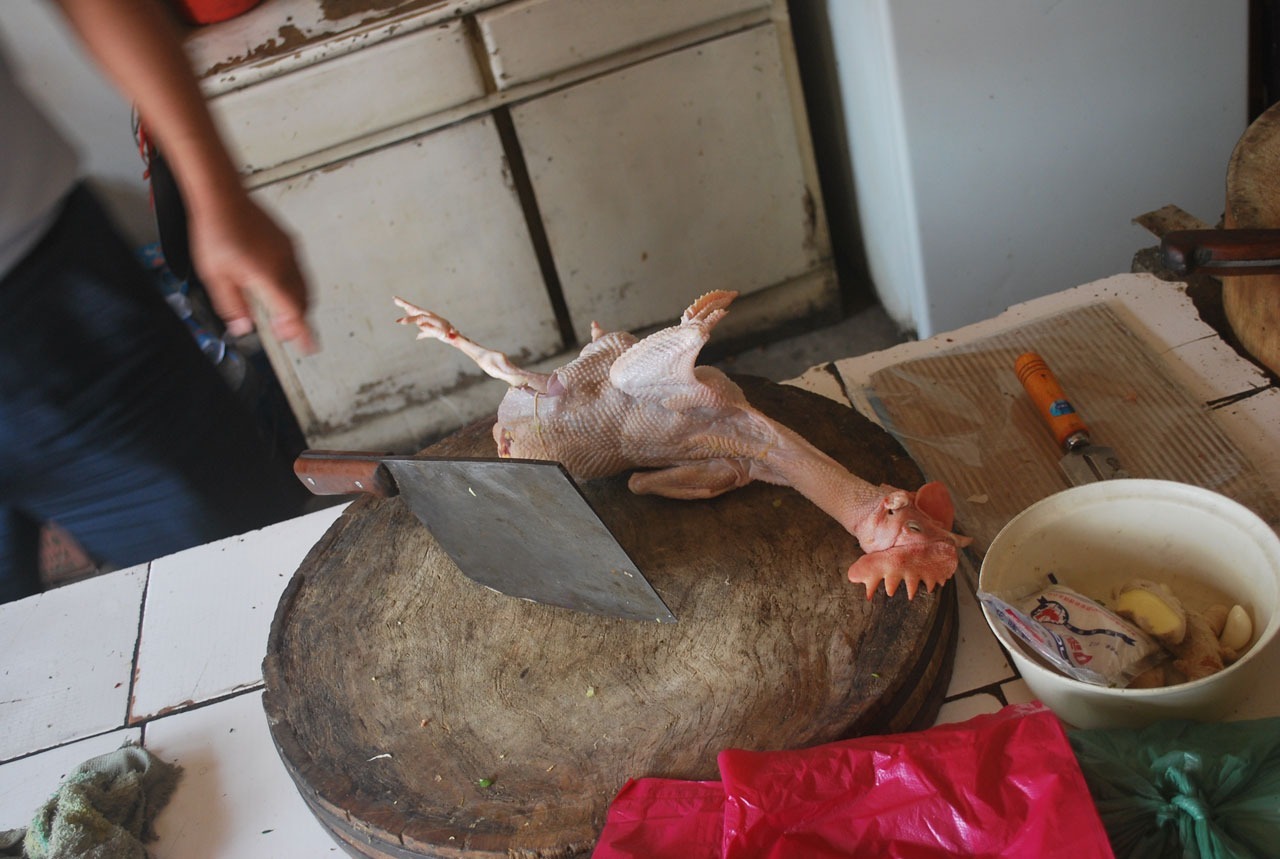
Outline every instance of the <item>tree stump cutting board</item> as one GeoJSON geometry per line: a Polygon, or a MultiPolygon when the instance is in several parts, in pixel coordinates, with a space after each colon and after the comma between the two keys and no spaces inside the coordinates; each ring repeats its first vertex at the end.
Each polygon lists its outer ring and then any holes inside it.
{"type": "MultiPolygon", "coordinates": [[[[1280,228],[1280,102],[1253,121],[1234,149],[1228,166],[1225,223],[1226,228],[1280,228]]],[[[1243,347],[1274,374],[1280,375],[1280,275],[1223,276],[1223,309],[1232,328],[1243,347]]]]}
{"type": "MultiPolygon", "coordinates": [[[[584,492],[676,616],[676,625],[623,621],[515,600],[466,579],[398,498],[356,500],[307,556],[283,595],[273,622],[264,667],[264,704],[274,741],[300,792],[318,818],[351,855],[374,857],[588,857],[600,832],[609,803],[629,777],[716,779],[716,755],[725,748],[778,749],[808,746],[850,736],[904,731],[932,723],[949,678],[955,642],[955,583],[908,601],[903,590],[887,599],[882,587],[871,601],[844,573],[859,553],[855,539],[794,490],[756,483],[706,502],[632,496],[622,477],[583,483],[584,492]]],[[[749,400],[870,481],[914,489],[922,482],[918,469],[892,437],[848,408],[801,389],[741,377],[749,400]]],[[[435,455],[494,456],[490,420],[466,428],[429,449],[435,455]]]]}

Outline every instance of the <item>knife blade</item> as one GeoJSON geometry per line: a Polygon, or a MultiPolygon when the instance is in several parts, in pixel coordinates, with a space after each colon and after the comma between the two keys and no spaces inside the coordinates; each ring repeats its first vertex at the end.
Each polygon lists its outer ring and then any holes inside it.
{"type": "Polygon", "coordinates": [[[539,460],[394,456],[363,452],[306,450],[295,459],[294,471],[305,486],[318,496],[361,493],[383,497],[400,496],[465,576],[486,587],[509,596],[606,616],[670,623],[677,620],[559,462],[539,460]]]}
{"type": "Polygon", "coordinates": [[[1073,485],[1081,485],[1101,480],[1125,478],[1129,477],[1112,448],[1093,443],[1089,429],[1082,417],[1067,397],[1058,379],[1038,352],[1025,352],[1016,359],[1014,367],[1018,379],[1028,394],[1039,415],[1048,426],[1060,448],[1066,452],[1059,464],[1073,485]]]}

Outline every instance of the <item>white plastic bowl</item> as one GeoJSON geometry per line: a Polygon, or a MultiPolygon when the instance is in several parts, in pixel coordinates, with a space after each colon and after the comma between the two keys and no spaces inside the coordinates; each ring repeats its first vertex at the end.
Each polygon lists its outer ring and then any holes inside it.
{"type": "Polygon", "coordinates": [[[1059,492],[1029,507],[1008,523],[993,541],[980,568],[979,589],[1004,598],[1024,593],[1032,584],[1047,584],[1050,572],[1062,584],[1105,602],[1117,584],[1138,577],[1167,583],[1189,608],[1202,609],[1215,602],[1243,605],[1254,622],[1253,640],[1243,658],[1208,678],[1157,689],[1128,689],[1097,686],[1071,679],[1033,658],[1011,632],[984,606],[986,621],[1009,654],[1032,692],[1064,721],[1079,728],[1140,727],[1162,719],[1218,720],[1230,713],[1250,688],[1260,653],[1274,641],[1280,628],[1280,538],[1261,518],[1242,505],[1217,493],[1190,485],[1161,480],[1129,479],[1104,481],[1059,492]]]}

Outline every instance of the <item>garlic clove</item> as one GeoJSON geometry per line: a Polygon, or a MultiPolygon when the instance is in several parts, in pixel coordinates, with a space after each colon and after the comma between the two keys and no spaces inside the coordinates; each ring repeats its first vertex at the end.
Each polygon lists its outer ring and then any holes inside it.
{"type": "Polygon", "coordinates": [[[1233,605],[1228,613],[1219,640],[1222,645],[1237,652],[1242,652],[1251,641],[1253,633],[1253,624],[1247,612],[1239,605],[1233,605]]]}

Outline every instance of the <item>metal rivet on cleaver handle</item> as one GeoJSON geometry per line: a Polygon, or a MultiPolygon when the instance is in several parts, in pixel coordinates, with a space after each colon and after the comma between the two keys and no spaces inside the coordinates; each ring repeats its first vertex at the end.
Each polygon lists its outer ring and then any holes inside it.
{"type": "Polygon", "coordinates": [[[1062,469],[1074,486],[1107,479],[1128,478],[1128,474],[1122,467],[1116,454],[1111,448],[1093,444],[1088,427],[1067,397],[1061,385],[1042,357],[1035,352],[1027,352],[1018,357],[1014,367],[1016,375],[1031,399],[1038,413],[1048,426],[1058,444],[1067,454],[1059,461],[1062,469]]]}

